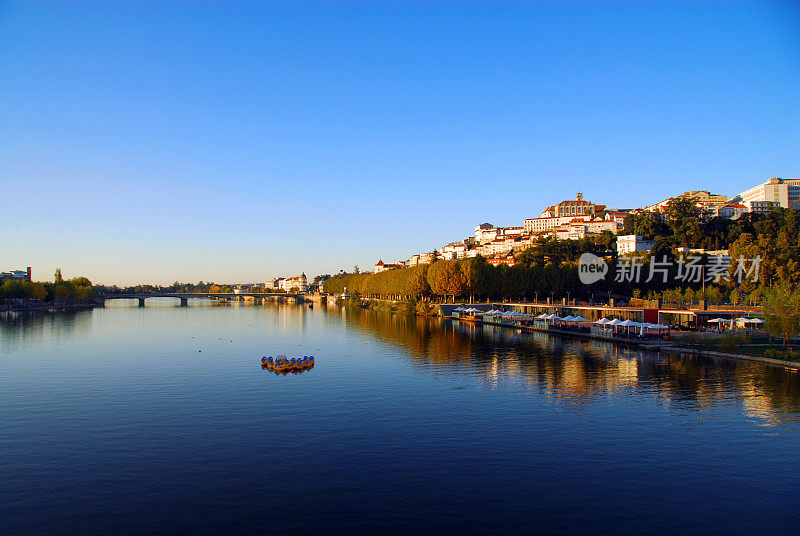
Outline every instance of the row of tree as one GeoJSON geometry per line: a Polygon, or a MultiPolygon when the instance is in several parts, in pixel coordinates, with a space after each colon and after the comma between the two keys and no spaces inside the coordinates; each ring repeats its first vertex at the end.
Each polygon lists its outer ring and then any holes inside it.
{"type": "MultiPolygon", "coordinates": [[[[591,301],[600,301],[611,297],[624,298],[636,297],[661,298],[668,302],[693,303],[705,299],[713,303],[745,303],[745,299],[757,300],[761,292],[752,292],[746,295],[725,279],[731,275],[727,272],[715,281],[702,281],[708,275],[698,270],[694,277],[686,279],[685,266],[675,262],[663,266],[644,258],[634,265],[629,258],[617,258],[611,254],[601,236],[595,240],[571,241],[542,240],[519,256],[514,266],[501,265],[495,266],[480,256],[461,260],[437,260],[430,264],[375,273],[341,274],[325,282],[325,291],[331,293],[356,292],[365,297],[400,299],[415,297],[437,300],[465,298],[542,300],[549,297],[556,299],[565,297],[591,301]],[[580,281],[578,257],[587,251],[607,257],[608,271],[605,278],[592,284],[585,284],[580,281]]],[[[701,258],[701,263],[709,262],[707,258],[701,258]]]]}
{"type": "Polygon", "coordinates": [[[56,269],[53,283],[45,282],[32,282],[24,280],[6,279],[0,287],[0,299],[33,299],[48,302],[88,302],[94,298],[94,288],[91,281],[85,277],[77,277],[67,280],[62,278],[60,269],[56,269]]]}

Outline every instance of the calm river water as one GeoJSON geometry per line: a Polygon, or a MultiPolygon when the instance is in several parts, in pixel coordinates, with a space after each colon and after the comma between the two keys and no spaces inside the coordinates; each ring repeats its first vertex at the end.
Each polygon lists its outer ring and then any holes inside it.
{"type": "Polygon", "coordinates": [[[192,302],[188,309],[154,299],[143,310],[130,303],[70,314],[4,315],[0,323],[0,534],[247,533],[377,534],[504,533],[638,533],[797,534],[800,526],[800,375],[769,367],[677,356],[660,356],[598,343],[578,342],[502,329],[360,311],[284,306],[242,306],[192,302]],[[261,355],[316,356],[316,368],[303,374],[282,376],[260,369],[261,355]]]}

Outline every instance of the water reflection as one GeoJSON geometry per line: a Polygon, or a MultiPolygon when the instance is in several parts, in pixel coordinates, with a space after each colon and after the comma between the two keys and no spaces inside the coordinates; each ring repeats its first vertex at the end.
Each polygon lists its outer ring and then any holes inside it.
{"type": "Polygon", "coordinates": [[[754,363],[737,362],[674,354],[659,354],[604,342],[566,339],[545,334],[434,318],[417,318],[366,310],[328,309],[328,321],[344,323],[345,327],[403,347],[414,366],[428,373],[472,376],[482,388],[494,389],[503,384],[514,383],[577,409],[600,399],[633,395],[655,397],[668,408],[700,413],[715,407],[737,405],[749,416],[760,419],[766,425],[789,421],[800,421],[800,375],[777,368],[754,363]]]}
{"type": "Polygon", "coordinates": [[[42,312],[38,311],[8,311],[0,312],[0,348],[9,351],[23,346],[26,342],[48,338],[60,340],[74,337],[76,333],[82,335],[89,331],[92,325],[92,310],[78,310],[74,311],[42,312]]]}

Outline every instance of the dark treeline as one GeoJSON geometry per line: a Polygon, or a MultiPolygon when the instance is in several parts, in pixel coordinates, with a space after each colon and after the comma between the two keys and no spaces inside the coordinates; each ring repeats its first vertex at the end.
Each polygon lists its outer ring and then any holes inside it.
{"type": "MultiPolygon", "coordinates": [[[[609,232],[581,240],[558,240],[543,238],[519,255],[515,266],[493,266],[481,257],[457,260],[437,260],[430,264],[372,274],[340,274],[325,282],[325,291],[331,293],[357,293],[362,297],[395,299],[424,298],[436,301],[463,299],[497,300],[510,299],[528,300],[566,297],[598,302],[611,297],[660,298],[670,302],[689,303],[705,299],[713,303],[759,303],[766,288],[779,284],[795,285],[800,282],[800,216],[794,209],[776,209],[767,214],[745,214],[737,220],[706,217],[696,206],[693,199],[677,199],[663,216],[654,213],[632,214],[625,220],[625,233],[642,235],[656,241],[650,253],[637,253],[638,267],[632,269],[630,257],[616,258],[616,236],[609,232]],[[679,264],[680,248],[729,249],[732,263],[726,270],[710,280],[705,270],[698,280],[681,276],[686,267],[679,264]],[[605,278],[591,285],[581,284],[578,275],[578,259],[586,251],[604,258],[610,267],[605,278]],[[754,281],[751,273],[740,282],[735,272],[737,259],[741,256],[748,260],[761,257],[758,280],[754,281]]],[[[713,257],[703,255],[699,263],[706,266],[713,264],[713,257]]],[[[753,264],[748,262],[744,268],[751,269],[753,264]]]]}
{"type": "Polygon", "coordinates": [[[123,287],[113,286],[109,286],[101,287],[100,290],[106,294],[121,293],[148,293],[163,292],[186,293],[231,293],[232,289],[229,285],[210,282],[186,283],[176,281],[171,285],[160,285],[142,284],[123,287]]]}
{"type": "MultiPolygon", "coordinates": [[[[114,286],[97,286],[98,290],[106,294],[123,293],[160,293],[164,292],[183,293],[232,293],[233,291],[230,284],[219,284],[211,282],[183,283],[177,281],[170,285],[160,285],[142,284],[124,287],[114,286]]],[[[250,293],[285,293],[283,289],[253,286],[247,291],[250,293]]]]}

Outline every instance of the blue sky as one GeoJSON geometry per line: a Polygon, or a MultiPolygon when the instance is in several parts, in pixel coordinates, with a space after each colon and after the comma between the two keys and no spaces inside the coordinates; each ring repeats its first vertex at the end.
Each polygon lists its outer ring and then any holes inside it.
{"type": "Polygon", "coordinates": [[[58,265],[66,276],[83,274],[100,283],[196,281],[258,281],[281,275],[330,273],[408,256],[466,236],[482,221],[512,226],[581,190],[587,199],[614,207],[638,207],[693,188],[733,195],[771,176],[800,176],[800,10],[795,2],[390,2],[176,3],[0,3],[0,241],[0,270],[32,265],[35,279],[49,279],[58,265]]]}

